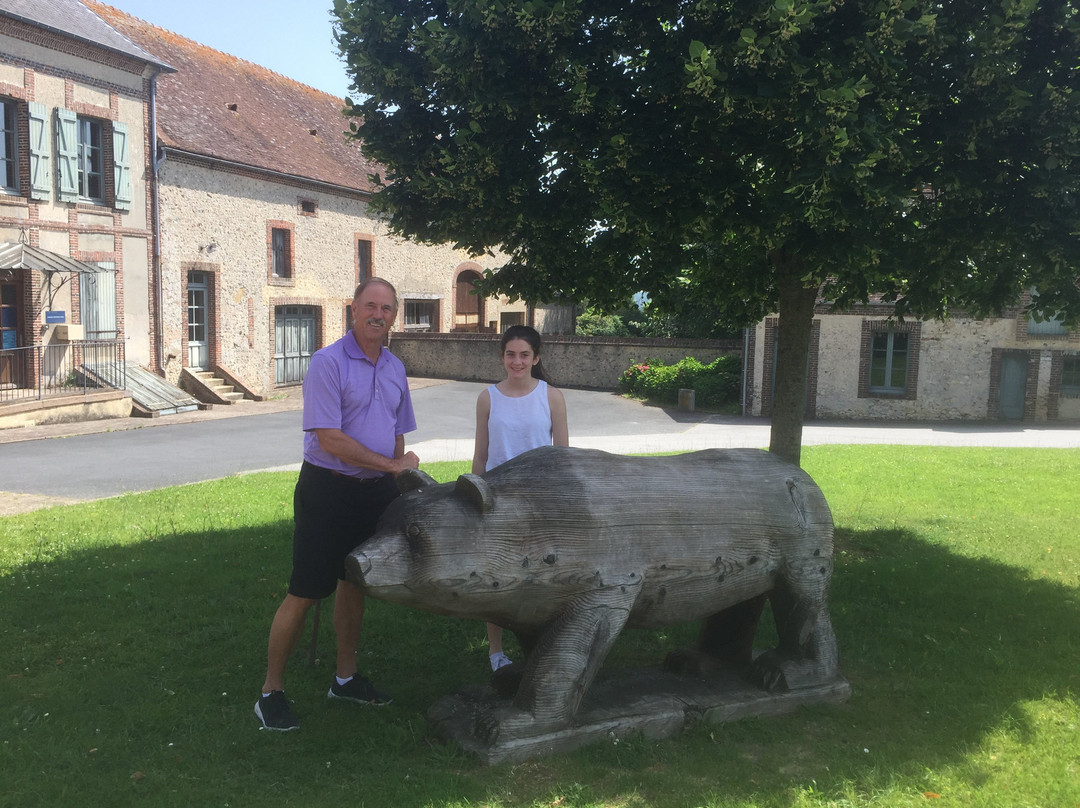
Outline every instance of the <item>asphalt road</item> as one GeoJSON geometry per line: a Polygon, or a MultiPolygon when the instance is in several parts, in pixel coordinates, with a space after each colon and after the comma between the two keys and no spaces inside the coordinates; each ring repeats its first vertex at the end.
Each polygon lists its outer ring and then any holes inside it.
{"type": "MultiPolygon", "coordinates": [[[[283,404],[261,403],[181,416],[165,416],[150,422],[127,419],[61,427],[3,430],[0,434],[0,465],[5,471],[0,514],[27,510],[47,504],[94,499],[224,477],[258,470],[298,468],[302,453],[300,401],[283,404]]],[[[767,447],[770,427],[765,419],[726,417],[646,406],[607,392],[565,390],[572,445],[618,452],[676,451],[708,448],[767,447]]],[[[1080,448],[1080,425],[1054,426],[973,423],[907,424],[811,422],[804,429],[804,445],[833,443],[1080,448]]],[[[407,444],[423,461],[471,458],[475,401],[484,384],[426,380],[412,392],[419,430],[407,436],[407,444]]]]}
{"type": "MultiPolygon", "coordinates": [[[[143,491],[259,470],[298,467],[302,456],[301,411],[297,408],[263,414],[240,414],[258,411],[259,404],[235,412],[236,417],[215,417],[170,423],[167,415],[150,422],[135,423],[99,422],[96,432],[51,438],[46,430],[36,430],[37,439],[3,442],[0,446],[0,462],[6,471],[2,487],[5,492],[83,500],[112,496],[133,491],[143,491]]],[[[418,430],[407,435],[407,442],[425,461],[471,457],[476,397],[485,385],[479,383],[449,382],[430,384],[413,391],[418,430]]],[[[574,429],[585,435],[606,435],[678,432],[683,426],[678,412],[670,414],[659,408],[647,407],[610,393],[568,390],[566,395],[574,429]]],[[[61,435],[65,430],[58,426],[53,432],[61,435]]]]}

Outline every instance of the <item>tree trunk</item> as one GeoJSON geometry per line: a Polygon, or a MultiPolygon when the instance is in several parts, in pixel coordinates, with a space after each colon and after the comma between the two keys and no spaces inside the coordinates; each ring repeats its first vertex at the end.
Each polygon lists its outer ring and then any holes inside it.
{"type": "Polygon", "coordinates": [[[818,284],[808,287],[801,278],[801,263],[780,253],[774,260],[779,300],[779,326],[770,440],[770,452],[796,465],[800,464],[802,431],[804,419],[809,344],[818,284]]]}

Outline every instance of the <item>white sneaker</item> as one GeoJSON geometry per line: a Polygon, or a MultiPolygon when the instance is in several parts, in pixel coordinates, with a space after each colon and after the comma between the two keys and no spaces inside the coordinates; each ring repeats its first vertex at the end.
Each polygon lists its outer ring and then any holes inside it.
{"type": "Polygon", "coordinates": [[[492,672],[496,671],[505,666],[512,664],[512,660],[501,651],[489,655],[492,672]]]}

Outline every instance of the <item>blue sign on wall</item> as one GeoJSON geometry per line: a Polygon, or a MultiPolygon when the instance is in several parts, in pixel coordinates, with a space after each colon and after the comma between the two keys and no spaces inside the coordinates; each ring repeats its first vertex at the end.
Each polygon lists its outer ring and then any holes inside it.
{"type": "Polygon", "coordinates": [[[45,320],[46,324],[61,324],[66,322],[66,311],[60,310],[54,311],[45,311],[45,320]]]}

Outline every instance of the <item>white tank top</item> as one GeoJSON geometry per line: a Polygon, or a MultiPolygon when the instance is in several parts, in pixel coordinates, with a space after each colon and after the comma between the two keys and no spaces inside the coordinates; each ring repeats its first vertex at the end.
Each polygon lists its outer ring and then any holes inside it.
{"type": "Polygon", "coordinates": [[[543,380],[538,380],[536,388],[524,397],[509,397],[501,393],[494,384],[489,387],[490,409],[488,420],[488,455],[485,470],[489,470],[524,452],[541,446],[552,445],[552,427],[547,385],[543,380]]]}

